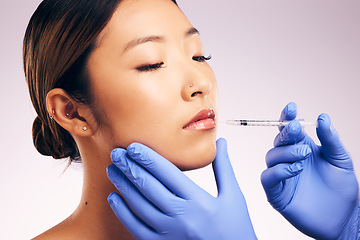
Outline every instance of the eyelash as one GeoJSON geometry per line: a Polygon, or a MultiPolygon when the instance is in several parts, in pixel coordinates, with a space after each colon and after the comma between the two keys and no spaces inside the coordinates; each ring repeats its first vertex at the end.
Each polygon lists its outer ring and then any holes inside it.
{"type": "MultiPolygon", "coordinates": [[[[158,63],[152,64],[141,66],[137,68],[136,69],[141,72],[147,72],[154,71],[164,66],[164,62],[160,62],[158,63]]],[[[202,62],[210,60],[212,57],[210,54],[208,57],[202,56],[195,56],[191,58],[195,61],[202,62]]]]}
{"type": "Polygon", "coordinates": [[[157,70],[157,69],[162,67],[164,64],[164,62],[162,62],[158,63],[152,64],[141,66],[137,68],[136,69],[141,72],[147,72],[157,70]]]}
{"type": "Polygon", "coordinates": [[[195,61],[202,62],[210,60],[212,57],[210,54],[208,57],[202,56],[195,56],[191,58],[195,61]]]}

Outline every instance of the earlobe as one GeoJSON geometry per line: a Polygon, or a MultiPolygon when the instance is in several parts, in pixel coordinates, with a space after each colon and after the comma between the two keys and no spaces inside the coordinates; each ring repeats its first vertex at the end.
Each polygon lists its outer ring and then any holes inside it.
{"type": "Polygon", "coordinates": [[[57,88],[51,90],[47,95],[46,102],[47,106],[47,110],[52,121],[56,121],[59,125],[65,129],[72,135],[82,136],[83,137],[92,136],[94,132],[92,129],[96,126],[90,126],[89,121],[86,119],[92,117],[88,114],[85,113],[90,112],[85,109],[87,107],[76,102],[62,89],[57,88]]]}

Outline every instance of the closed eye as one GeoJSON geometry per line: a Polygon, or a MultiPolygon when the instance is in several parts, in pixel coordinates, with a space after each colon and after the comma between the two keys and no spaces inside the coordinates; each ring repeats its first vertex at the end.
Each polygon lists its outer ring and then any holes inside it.
{"type": "Polygon", "coordinates": [[[161,63],[150,64],[144,65],[136,68],[136,70],[140,71],[141,72],[155,71],[156,70],[160,68],[164,65],[164,62],[159,62],[161,63]]]}
{"type": "Polygon", "coordinates": [[[212,58],[210,54],[208,57],[202,56],[195,56],[191,58],[195,61],[202,62],[210,60],[212,58]]]}

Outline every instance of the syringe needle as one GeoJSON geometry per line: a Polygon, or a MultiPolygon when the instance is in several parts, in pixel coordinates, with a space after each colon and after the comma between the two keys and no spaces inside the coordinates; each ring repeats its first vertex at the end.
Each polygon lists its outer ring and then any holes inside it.
{"type": "MultiPolygon", "coordinates": [[[[243,126],[285,126],[290,123],[290,121],[286,121],[268,120],[228,120],[227,119],[226,124],[230,125],[243,126]]],[[[310,126],[308,125],[316,126],[317,124],[313,122],[307,122],[303,119],[296,119],[300,122],[301,126],[310,126]]]]}

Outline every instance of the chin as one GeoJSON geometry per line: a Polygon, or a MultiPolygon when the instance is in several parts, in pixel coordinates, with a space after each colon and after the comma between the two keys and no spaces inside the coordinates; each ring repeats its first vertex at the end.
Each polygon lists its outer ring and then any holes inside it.
{"type": "Polygon", "coordinates": [[[194,147],[190,149],[186,150],[181,154],[182,158],[177,160],[177,161],[172,162],[182,171],[186,171],[193,170],[205,167],[213,162],[216,156],[216,143],[214,140],[214,142],[201,145],[202,144],[198,144],[194,147]]]}
{"type": "Polygon", "coordinates": [[[207,166],[213,162],[215,158],[216,154],[216,153],[212,155],[211,157],[204,159],[201,160],[203,161],[198,161],[198,162],[194,164],[192,163],[186,164],[182,164],[177,167],[182,171],[187,171],[199,169],[207,166]]]}

